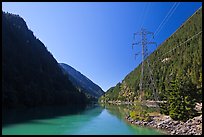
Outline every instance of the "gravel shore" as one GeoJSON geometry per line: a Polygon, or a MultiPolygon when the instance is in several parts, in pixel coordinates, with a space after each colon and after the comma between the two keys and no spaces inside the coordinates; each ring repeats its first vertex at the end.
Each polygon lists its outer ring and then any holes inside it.
{"type": "Polygon", "coordinates": [[[125,117],[128,122],[135,125],[145,126],[158,129],[162,129],[166,134],[173,135],[201,135],[202,133],[202,115],[192,118],[194,119],[189,119],[189,120],[185,122],[172,120],[169,116],[161,115],[162,116],[156,116],[151,118],[153,119],[149,122],[133,120],[130,116],[125,117]]]}

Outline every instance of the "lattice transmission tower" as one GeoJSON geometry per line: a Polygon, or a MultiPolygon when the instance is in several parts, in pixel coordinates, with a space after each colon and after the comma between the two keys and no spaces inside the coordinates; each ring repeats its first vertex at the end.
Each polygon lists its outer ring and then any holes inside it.
{"type": "MultiPolygon", "coordinates": [[[[151,44],[156,44],[156,42],[148,41],[147,39],[147,35],[151,35],[154,39],[154,33],[146,30],[147,29],[141,28],[141,31],[137,32],[134,33],[134,42],[132,43],[132,47],[133,49],[135,45],[141,45],[142,47],[142,51],[138,53],[138,52],[135,54],[136,56],[140,54],[141,52],[142,58],[141,71],[139,87],[139,100],[141,101],[145,101],[144,96],[144,86],[145,84],[143,78],[144,80],[144,60],[147,58],[148,54],[148,48],[147,46],[151,44]],[[135,39],[137,35],[140,35],[141,36],[141,40],[137,42],[135,42],[135,39]]],[[[146,69],[147,69],[149,73],[146,75],[149,76],[150,80],[150,86],[152,91],[153,89],[153,94],[155,101],[158,101],[158,97],[157,93],[158,93],[156,88],[155,81],[154,81],[152,69],[150,67],[149,62],[147,59],[147,64],[146,69]]]]}

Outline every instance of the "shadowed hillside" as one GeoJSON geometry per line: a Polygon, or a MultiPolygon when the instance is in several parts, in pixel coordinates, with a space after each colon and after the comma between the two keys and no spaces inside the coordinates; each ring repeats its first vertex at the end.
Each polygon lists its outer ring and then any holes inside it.
{"type": "Polygon", "coordinates": [[[3,107],[13,107],[24,106],[31,107],[35,106],[52,105],[69,105],[86,104],[87,99],[83,93],[81,93],[77,90],[63,73],[58,65],[58,63],[42,42],[34,36],[32,31],[28,29],[26,23],[20,16],[8,13],[4,13],[2,10],[2,55],[2,75],[3,73],[2,82],[2,103],[3,107]]]}

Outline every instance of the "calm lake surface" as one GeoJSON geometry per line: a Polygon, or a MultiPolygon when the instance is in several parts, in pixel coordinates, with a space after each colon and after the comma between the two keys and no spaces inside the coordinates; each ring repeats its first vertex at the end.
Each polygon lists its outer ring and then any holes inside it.
{"type": "Polygon", "coordinates": [[[125,135],[158,135],[163,134],[157,130],[148,128],[144,128],[131,125],[127,123],[124,119],[125,112],[123,107],[114,106],[110,106],[106,107],[106,106],[100,107],[102,106],[96,105],[98,106],[81,109],[72,108],[68,107],[50,107],[27,109],[3,110],[2,129],[2,135],[6,135],[10,134],[11,135],[15,134],[28,135],[44,135],[87,135],[93,134],[98,135],[120,135],[118,134],[125,135]]]}

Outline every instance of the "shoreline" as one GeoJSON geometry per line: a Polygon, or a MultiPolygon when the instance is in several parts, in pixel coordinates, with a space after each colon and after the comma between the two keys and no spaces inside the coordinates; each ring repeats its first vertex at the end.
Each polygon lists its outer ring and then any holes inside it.
{"type": "Polygon", "coordinates": [[[165,134],[168,135],[202,135],[202,113],[201,115],[188,120],[188,121],[185,122],[172,120],[170,117],[165,115],[153,117],[153,119],[149,122],[144,121],[134,120],[129,116],[126,116],[125,119],[128,123],[139,126],[151,128],[159,130],[165,134]]]}
{"type": "MultiPolygon", "coordinates": [[[[173,120],[171,117],[163,114],[149,116],[151,117],[151,120],[148,122],[144,121],[134,120],[129,116],[131,115],[126,115],[124,119],[130,124],[150,128],[161,131],[161,133],[163,133],[167,135],[202,135],[202,112],[200,115],[188,120],[185,122],[173,120]]],[[[135,102],[121,101],[115,100],[117,101],[107,101],[108,104],[117,105],[133,105],[138,104],[135,102]]],[[[143,105],[150,107],[156,107],[157,103],[161,103],[163,101],[154,102],[156,101],[147,100],[143,105]]],[[[202,103],[196,103],[195,110],[200,111],[202,110],[202,103]]],[[[102,101],[101,103],[103,103],[102,101]]]]}

